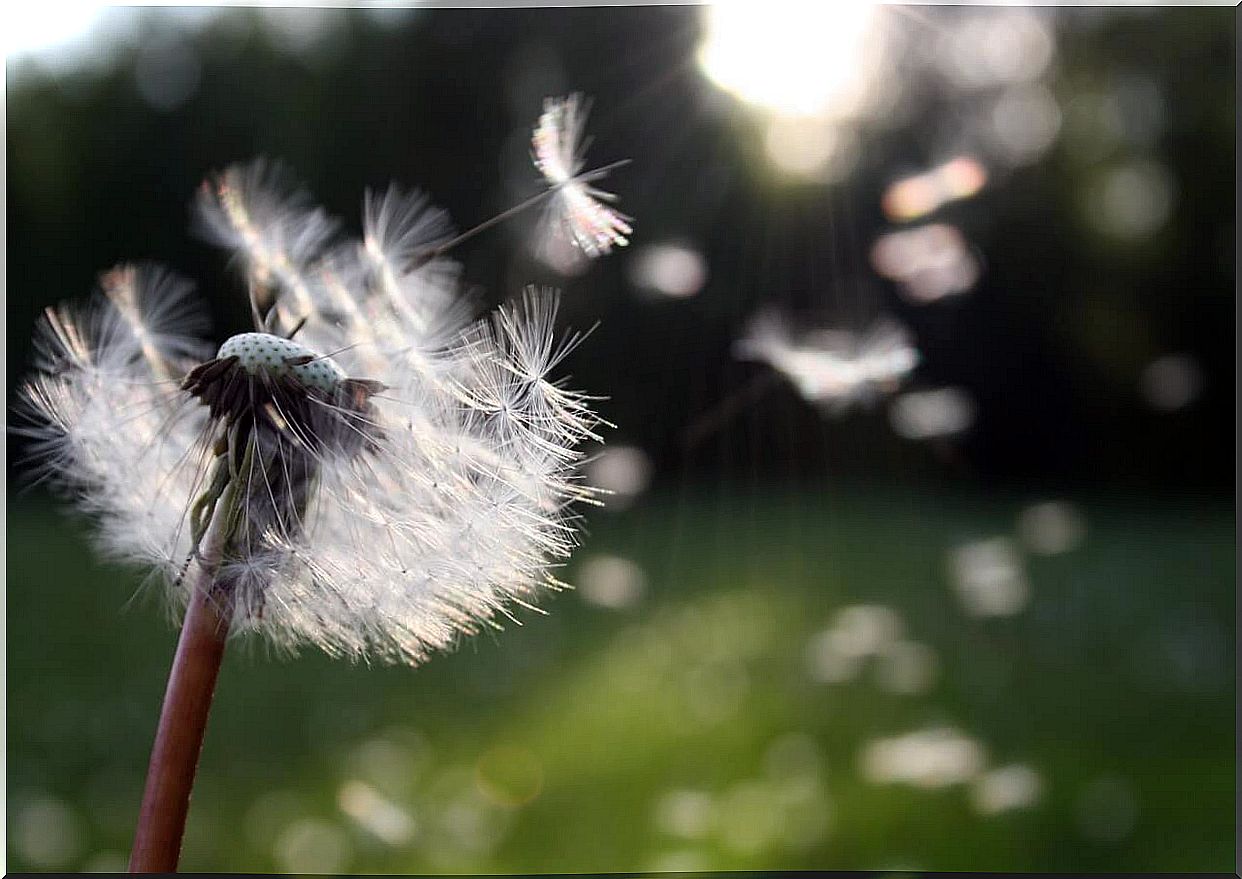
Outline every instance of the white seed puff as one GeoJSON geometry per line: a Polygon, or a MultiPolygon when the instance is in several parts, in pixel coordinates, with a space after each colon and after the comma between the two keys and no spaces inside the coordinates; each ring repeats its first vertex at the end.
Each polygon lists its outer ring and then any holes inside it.
{"type": "Polygon", "coordinates": [[[420,195],[393,189],[381,198],[367,196],[362,239],[334,239],[335,222],[313,207],[279,167],[257,162],[212,177],[198,197],[199,227],[235,253],[264,326],[228,339],[212,357],[184,283],[150,268],[125,269],[130,296],[102,295],[85,308],[50,309],[38,330],[36,371],[23,390],[24,427],[43,475],[70,489],[97,521],[102,546],[114,555],[154,567],[175,609],[186,606],[189,585],[180,577],[224,484],[237,479],[242,522],[228,542],[216,579],[233,593],[233,631],[259,631],[282,650],[312,644],[332,654],[411,665],[558,586],[553,573],[577,544],[571,503],[592,498],[580,481],[581,442],[600,438],[588,398],[564,388],[549,375],[578,338],[557,342],[555,297],[532,289],[482,322],[472,323],[454,262],[417,258],[444,237],[445,223],[420,195]]]}

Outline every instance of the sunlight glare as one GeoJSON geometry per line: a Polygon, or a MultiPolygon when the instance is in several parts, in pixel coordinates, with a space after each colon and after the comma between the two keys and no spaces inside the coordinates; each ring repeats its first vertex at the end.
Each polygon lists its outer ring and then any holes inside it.
{"type": "Polygon", "coordinates": [[[874,66],[873,51],[877,33],[875,4],[868,2],[842,2],[822,5],[783,3],[733,3],[716,4],[707,8],[707,35],[699,50],[700,66],[713,81],[742,100],[784,115],[849,116],[856,110],[868,69],[874,66]]]}
{"type": "Polygon", "coordinates": [[[90,0],[78,0],[49,6],[38,4],[13,4],[5,11],[3,44],[6,60],[21,55],[40,55],[56,52],[66,45],[84,36],[98,21],[108,5],[90,0]]]}

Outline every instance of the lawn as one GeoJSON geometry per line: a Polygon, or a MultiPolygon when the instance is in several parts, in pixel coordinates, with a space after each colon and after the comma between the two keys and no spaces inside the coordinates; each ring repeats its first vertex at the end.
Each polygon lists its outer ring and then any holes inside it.
{"type": "MultiPolygon", "coordinates": [[[[766,493],[727,487],[648,496],[627,511],[592,513],[584,546],[563,576],[582,588],[550,596],[544,609],[415,670],[354,666],[309,654],[291,660],[271,657],[260,643],[237,642],[223,669],[192,807],[182,865],[185,870],[364,872],[559,872],[793,868],[975,870],[1233,870],[1235,515],[1231,504],[1192,498],[1096,497],[1075,500],[1087,530],[1081,542],[1057,554],[1017,553],[1030,600],[1012,616],[973,616],[954,590],[949,551],[964,542],[1015,534],[1017,515],[1030,498],[912,493],[766,493]]],[[[8,518],[8,869],[123,869],[175,632],[151,592],[137,594],[139,574],[95,561],[78,521],[35,499],[13,498],[8,518]]]]}

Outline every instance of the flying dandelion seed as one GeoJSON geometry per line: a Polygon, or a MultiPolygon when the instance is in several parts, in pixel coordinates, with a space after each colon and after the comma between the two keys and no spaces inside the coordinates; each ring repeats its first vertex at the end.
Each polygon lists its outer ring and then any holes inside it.
{"type": "Polygon", "coordinates": [[[919,354],[903,328],[891,321],[880,321],[864,334],[841,331],[822,331],[795,338],[787,319],[778,312],[761,312],[751,321],[746,334],[735,344],[734,351],[739,359],[763,361],[778,371],[794,385],[803,398],[833,414],[839,414],[856,404],[869,405],[882,395],[896,390],[919,362],[919,354]]]}
{"type": "Polygon", "coordinates": [[[561,99],[547,99],[532,138],[533,161],[553,192],[544,225],[544,241],[539,250],[545,251],[559,238],[570,242],[587,257],[592,258],[611,252],[612,248],[626,245],[633,230],[629,218],[607,206],[604,202],[614,202],[617,196],[589,185],[605,176],[616,164],[583,173],[585,154],[589,141],[583,139],[583,131],[590,105],[577,93],[561,99]]]}
{"type": "Polygon", "coordinates": [[[35,374],[23,388],[20,405],[40,476],[68,490],[97,521],[100,544],[110,555],[149,566],[185,620],[161,719],[133,862],[135,868],[175,869],[193,770],[226,637],[235,633],[258,632],[283,653],[309,645],[351,659],[412,665],[534,602],[577,543],[571,505],[595,494],[581,484],[582,441],[600,439],[588,398],[550,377],[581,336],[556,337],[556,296],[536,290],[474,323],[453,262],[442,257],[452,227],[423,197],[396,189],[365,196],[363,240],[338,241],[336,221],[314,206],[282,167],[262,160],[228,169],[205,182],[196,202],[196,225],[208,238],[232,251],[246,279],[255,331],[232,336],[212,355],[190,284],[155,266],[121,266],[101,276],[102,295],[87,305],[49,308],[37,330],[35,374]]]}

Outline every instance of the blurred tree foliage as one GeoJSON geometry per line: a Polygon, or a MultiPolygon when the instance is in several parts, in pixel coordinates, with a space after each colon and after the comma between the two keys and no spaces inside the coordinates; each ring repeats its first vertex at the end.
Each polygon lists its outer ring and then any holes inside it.
{"type": "MultiPolygon", "coordinates": [[[[565,319],[576,326],[602,325],[570,362],[576,385],[611,395],[604,409],[623,437],[650,450],[663,476],[723,473],[797,479],[849,472],[887,479],[966,477],[977,481],[1228,489],[1232,484],[1233,360],[1234,13],[1210,8],[1060,14],[1054,92],[1062,108],[1111,77],[1139,71],[1162,87],[1169,116],[1155,148],[1177,187],[1174,213],[1158,235],[1135,244],[1109,241],[1084,222],[1083,202],[1110,154],[1086,160],[1061,141],[1038,163],[1011,173],[948,214],[982,251],[986,271],[972,295],[930,307],[908,306],[866,266],[869,243],[886,227],[878,197],[895,174],[927,166],[937,134],[954,122],[941,94],[923,93],[910,120],[867,135],[858,169],[834,187],[777,185],[752,161],[757,137],[750,117],[703,80],[694,63],[701,11],[692,7],[505,10],[227,10],[197,32],[173,27],[167,14],[142,11],[139,37],[104,68],[56,76],[10,64],[8,99],[8,366],[10,390],[29,362],[31,324],[44,305],[89,292],[97,272],[123,259],[158,259],[197,279],[210,297],[219,336],[245,327],[240,289],[218,254],[188,233],[187,203],[206,171],[260,154],[286,159],[322,204],[357,227],[361,190],[394,180],[424,188],[465,228],[536,190],[526,142],[545,95],[581,90],[594,97],[592,162],[634,159],[608,182],[637,221],[635,245],[677,236],[703,250],[711,274],[705,290],[690,300],[643,301],[626,280],[627,252],[600,261],[582,276],[565,280],[522,254],[536,216],[526,216],[462,248],[467,278],[497,300],[532,282],[565,287],[565,319]],[[958,445],[931,450],[894,437],[880,411],[828,423],[785,388],[765,396],[693,451],[681,445],[686,426],[743,385],[760,367],[733,361],[729,346],[756,306],[772,299],[841,317],[847,288],[869,291],[845,318],[893,311],[912,326],[924,357],[919,382],[961,384],[981,403],[975,430],[958,445]],[[1204,393],[1187,412],[1154,414],[1137,391],[1142,366],[1166,352],[1188,352],[1204,369],[1204,393]],[[197,87],[173,109],[157,109],[139,93],[138,80],[171,56],[188,65],[197,87]],[[264,23],[313,15],[328,26],[299,54],[264,23]]],[[[958,11],[942,7],[925,13],[950,28],[958,11]]]]}

